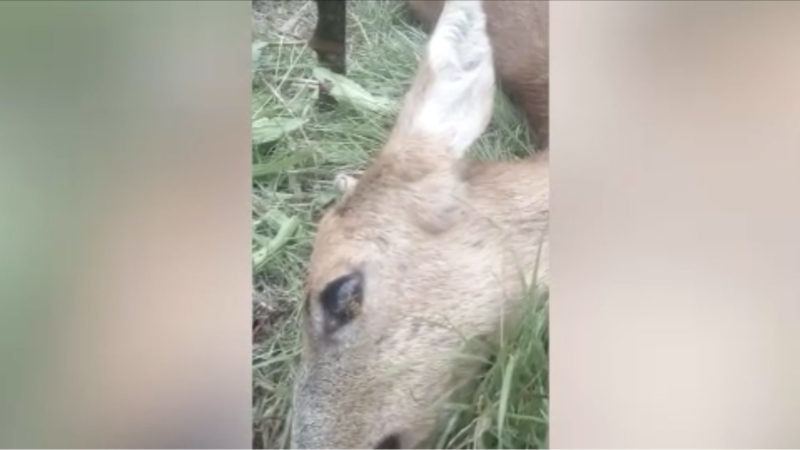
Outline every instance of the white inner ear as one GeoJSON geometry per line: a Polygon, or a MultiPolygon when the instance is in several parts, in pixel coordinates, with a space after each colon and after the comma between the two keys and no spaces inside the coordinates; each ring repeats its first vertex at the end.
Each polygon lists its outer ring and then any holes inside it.
{"type": "Polygon", "coordinates": [[[425,83],[425,89],[418,91],[423,98],[413,99],[416,104],[412,125],[413,129],[426,135],[435,135],[444,138],[456,156],[461,156],[480,135],[488,124],[492,112],[494,89],[494,71],[491,47],[486,30],[486,22],[481,0],[451,1],[447,1],[428,45],[423,66],[427,65],[430,78],[421,77],[421,81],[425,83]]]}

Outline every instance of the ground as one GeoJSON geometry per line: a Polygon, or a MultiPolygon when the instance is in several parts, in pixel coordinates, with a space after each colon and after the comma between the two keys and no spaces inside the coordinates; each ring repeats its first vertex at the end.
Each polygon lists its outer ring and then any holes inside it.
{"type": "MultiPolygon", "coordinates": [[[[334,195],[333,179],[337,172],[363,169],[370,157],[379,150],[389,131],[400,99],[410,83],[426,36],[408,16],[402,1],[348,1],[347,56],[347,79],[337,81],[337,85],[349,98],[331,111],[321,112],[314,106],[320,73],[314,52],[306,44],[316,23],[316,7],[312,0],[253,1],[253,193],[252,197],[253,239],[253,448],[288,448],[293,375],[299,355],[299,311],[307,258],[309,254],[316,219],[334,195]]],[[[529,314],[520,330],[510,334],[496,350],[475,390],[465,401],[451,404],[434,441],[439,448],[547,448],[548,401],[547,310],[541,296],[533,294],[529,314]]],[[[473,158],[512,159],[526,155],[531,147],[527,129],[503,96],[498,94],[493,121],[488,130],[472,150],[473,158]]]]}

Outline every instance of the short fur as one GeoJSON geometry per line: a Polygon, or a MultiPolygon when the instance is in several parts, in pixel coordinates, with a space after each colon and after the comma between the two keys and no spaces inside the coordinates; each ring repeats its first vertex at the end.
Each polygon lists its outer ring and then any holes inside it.
{"type": "Polygon", "coordinates": [[[539,279],[546,282],[549,199],[548,159],[545,153],[519,162],[479,163],[463,157],[467,148],[488,124],[494,90],[493,71],[480,1],[448,2],[442,17],[467,19],[445,20],[435,31],[389,140],[381,152],[359,179],[338,179],[344,195],[320,220],[311,258],[304,315],[304,351],[295,394],[292,440],[293,447],[332,448],[373,448],[383,441],[405,448],[420,445],[432,430],[440,404],[452,386],[452,376],[462,371],[452,357],[463,345],[463,337],[495,334],[504,313],[515,315],[525,283],[532,276],[542,244],[539,279]],[[363,275],[364,285],[357,316],[333,332],[324,328],[326,313],[319,296],[331,282],[356,271],[363,275]],[[446,112],[450,107],[471,109],[477,117],[470,123],[440,113],[437,125],[414,120],[422,110],[446,112]],[[458,45],[468,38],[474,45],[458,45]],[[453,79],[469,81],[453,85],[453,79]]]}
{"type": "MultiPolygon", "coordinates": [[[[539,149],[546,149],[549,145],[549,59],[548,55],[549,43],[549,9],[547,1],[520,0],[511,1],[503,0],[490,0],[484,2],[488,33],[494,53],[494,60],[499,79],[505,90],[524,112],[531,128],[536,136],[535,146],[539,149]]],[[[413,15],[429,30],[436,24],[444,3],[444,0],[406,0],[413,15]]]]}

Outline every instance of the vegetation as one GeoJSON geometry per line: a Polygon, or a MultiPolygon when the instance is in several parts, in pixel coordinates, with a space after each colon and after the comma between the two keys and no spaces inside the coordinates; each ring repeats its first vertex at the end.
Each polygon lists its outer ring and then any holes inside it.
{"type": "MultiPolygon", "coordinates": [[[[348,2],[347,57],[347,78],[338,78],[319,68],[315,54],[306,44],[316,23],[316,8],[311,0],[254,2],[253,21],[253,265],[254,269],[253,444],[255,448],[288,448],[293,377],[299,357],[299,314],[305,271],[316,219],[334,195],[333,178],[337,172],[361,170],[372,155],[380,149],[387,136],[402,97],[414,73],[426,36],[409,18],[402,1],[368,1],[348,2]],[[336,86],[335,93],[346,95],[332,111],[320,111],[315,104],[319,79],[327,79],[336,86]]],[[[533,291],[526,297],[530,306],[521,328],[504,330],[502,342],[494,348],[486,369],[468,392],[449,404],[440,429],[431,444],[443,448],[547,448],[548,399],[547,314],[545,298],[533,291]]],[[[531,147],[527,129],[502,95],[498,95],[493,119],[488,130],[471,151],[474,158],[511,159],[526,155],[531,147]]]]}

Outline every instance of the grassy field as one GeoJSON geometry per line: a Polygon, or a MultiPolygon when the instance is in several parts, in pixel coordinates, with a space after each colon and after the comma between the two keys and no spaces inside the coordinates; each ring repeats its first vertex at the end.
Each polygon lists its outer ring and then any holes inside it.
{"type": "MultiPolygon", "coordinates": [[[[306,45],[316,22],[316,8],[311,0],[255,2],[253,16],[253,265],[254,269],[253,440],[254,448],[288,448],[293,372],[299,357],[299,311],[303,282],[316,218],[334,195],[333,178],[337,172],[363,169],[370,157],[379,150],[389,131],[400,100],[414,72],[426,37],[409,18],[402,1],[360,1],[348,2],[348,27],[347,80],[335,83],[351,100],[341,101],[333,111],[319,112],[315,104],[317,79],[326,75],[319,71],[315,55],[306,45]]],[[[533,291],[527,298],[531,306],[521,328],[507,331],[475,388],[464,400],[450,404],[432,444],[440,448],[547,448],[548,398],[547,315],[545,298],[533,291]]],[[[493,119],[489,129],[471,151],[476,158],[511,159],[526,155],[531,147],[527,130],[502,95],[498,95],[493,119]]]]}

